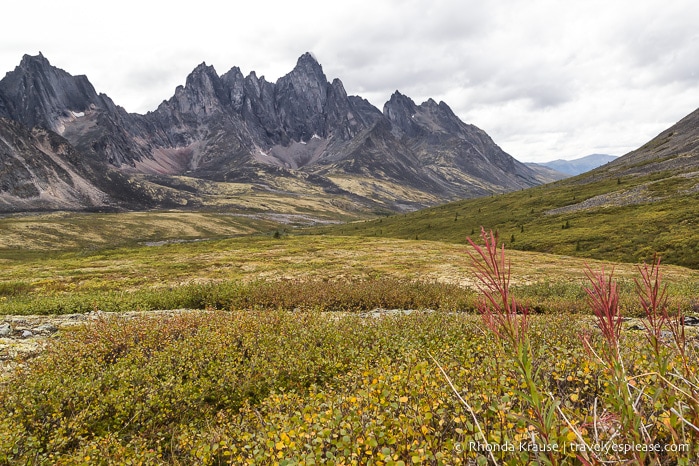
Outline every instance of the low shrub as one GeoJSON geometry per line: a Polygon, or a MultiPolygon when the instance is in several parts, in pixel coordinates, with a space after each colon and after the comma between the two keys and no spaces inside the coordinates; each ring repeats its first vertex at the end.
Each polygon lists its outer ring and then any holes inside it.
{"type": "Polygon", "coordinates": [[[131,291],[102,291],[58,293],[43,295],[19,295],[0,301],[0,314],[58,314],[79,313],[100,310],[107,312],[140,311],[187,308],[192,309],[261,309],[343,311],[347,312],[366,311],[378,308],[393,309],[435,309],[453,311],[472,311],[475,305],[474,293],[454,285],[435,282],[425,282],[386,278],[368,280],[332,281],[304,281],[300,280],[204,283],[162,288],[148,288],[131,291]]]}

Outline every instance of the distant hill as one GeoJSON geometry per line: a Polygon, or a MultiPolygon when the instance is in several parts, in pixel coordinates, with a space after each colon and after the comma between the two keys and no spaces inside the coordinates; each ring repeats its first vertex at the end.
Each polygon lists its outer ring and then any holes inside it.
{"type": "Polygon", "coordinates": [[[571,176],[578,175],[594,169],[618,158],[617,156],[602,154],[592,154],[587,156],[571,160],[565,160],[561,159],[540,163],[538,165],[544,166],[565,174],[571,176]]]}
{"type": "Polygon", "coordinates": [[[699,269],[699,109],[638,149],[586,173],[545,185],[505,194],[456,202],[403,215],[392,216],[378,220],[320,229],[315,232],[447,241],[465,243],[467,236],[477,237],[481,226],[498,232],[501,239],[510,248],[610,260],[633,262],[652,260],[654,253],[659,253],[665,262],[699,269]]]}

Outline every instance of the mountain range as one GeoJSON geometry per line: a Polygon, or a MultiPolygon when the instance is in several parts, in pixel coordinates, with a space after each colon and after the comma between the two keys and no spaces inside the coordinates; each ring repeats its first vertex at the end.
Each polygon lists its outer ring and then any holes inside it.
{"type": "Polygon", "coordinates": [[[309,52],[301,56],[293,70],[273,83],[251,71],[246,77],[237,66],[221,75],[204,63],[196,67],[170,98],[145,115],[130,113],[96,90],[85,76],[74,76],[52,65],[42,54],[23,57],[20,64],[0,81],[0,211],[169,208],[182,207],[229,209],[274,209],[269,199],[311,211],[318,202],[341,213],[407,211],[452,200],[522,189],[553,180],[550,172],[520,163],[501,149],[483,130],[461,121],[445,103],[430,99],[419,105],[397,90],[380,110],[361,97],[347,94],[339,78],[329,82],[317,60],[309,52]]]}
{"type": "Polygon", "coordinates": [[[614,160],[618,157],[616,156],[605,154],[592,154],[577,159],[567,160],[559,159],[547,162],[540,163],[539,165],[547,167],[567,175],[572,176],[578,175],[587,172],[614,160]]]}

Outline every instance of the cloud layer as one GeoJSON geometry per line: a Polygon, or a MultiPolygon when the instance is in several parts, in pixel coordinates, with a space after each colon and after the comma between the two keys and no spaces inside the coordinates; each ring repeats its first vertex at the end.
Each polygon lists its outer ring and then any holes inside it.
{"type": "Polygon", "coordinates": [[[307,51],[314,53],[329,79],[340,77],[348,93],[361,95],[380,108],[396,88],[420,103],[429,97],[447,102],[462,119],[487,131],[506,151],[522,161],[540,161],[602,153],[621,155],[639,146],[699,106],[699,30],[694,23],[699,16],[699,4],[692,1],[604,1],[504,0],[492,3],[479,0],[360,0],[342,5],[315,0],[242,2],[151,2],[127,0],[108,6],[82,0],[50,1],[42,0],[4,8],[8,17],[17,18],[0,31],[0,71],[11,71],[25,53],[43,53],[52,63],[73,74],[86,74],[99,92],[104,92],[129,111],[145,113],[169,97],[195,66],[205,60],[221,74],[236,65],[246,74],[253,70],[273,81],[292,69],[298,56],[307,51]]]}

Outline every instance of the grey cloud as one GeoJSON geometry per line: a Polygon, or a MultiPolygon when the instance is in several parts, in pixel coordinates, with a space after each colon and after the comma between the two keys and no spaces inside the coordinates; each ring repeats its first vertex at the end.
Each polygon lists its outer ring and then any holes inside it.
{"type": "Polygon", "coordinates": [[[657,67],[653,81],[655,84],[664,85],[675,82],[684,84],[690,86],[695,86],[698,81],[699,65],[699,36],[695,36],[691,40],[684,48],[669,49],[655,64],[657,67]]]}
{"type": "Polygon", "coordinates": [[[688,0],[663,3],[662,8],[644,8],[632,9],[617,30],[610,34],[609,41],[621,49],[628,68],[628,85],[646,87],[653,85],[667,85],[674,82],[684,83],[691,86],[696,86],[699,64],[699,33],[696,26],[696,19],[699,15],[699,3],[688,0]]]}
{"type": "Polygon", "coordinates": [[[172,85],[173,82],[184,82],[186,75],[191,69],[187,71],[181,67],[160,65],[159,66],[144,68],[133,68],[124,74],[124,83],[147,91],[158,89],[162,89],[172,85]]]}
{"type": "MultiPolygon", "coordinates": [[[[479,125],[510,153],[523,158],[585,155],[605,147],[618,149],[644,143],[650,132],[663,129],[699,105],[699,34],[695,25],[699,12],[699,4],[692,0],[550,2],[546,0],[505,0],[494,2],[475,0],[360,0],[338,7],[316,0],[230,4],[202,0],[196,5],[164,9],[127,0],[126,8],[109,7],[109,15],[102,14],[105,34],[82,37],[81,22],[56,2],[43,2],[53,18],[31,16],[34,4],[14,2],[7,15],[32,18],[33,28],[9,26],[0,31],[0,76],[18,64],[22,54],[42,51],[52,62],[73,74],[87,74],[94,86],[131,111],[148,111],[170,96],[197,64],[206,61],[221,74],[238,65],[246,75],[253,70],[273,81],[290,71],[299,55],[307,51],[315,53],[329,79],[341,78],[348,93],[361,95],[380,108],[396,88],[418,102],[431,98],[445,101],[463,120],[479,125]],[[137,6],[142,14],[131,23],[139,34],[127,34],[120,28],[137,6]],[[63,33],[75,40],[56,40],[63,33]]],[[[100,7],[78,0],[90,14],[100,7]]]]}

